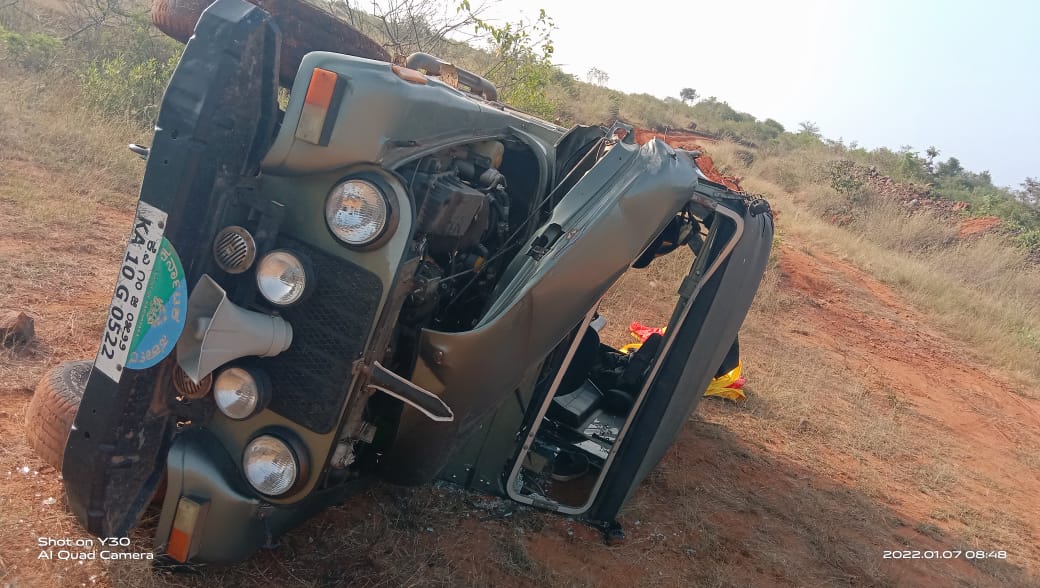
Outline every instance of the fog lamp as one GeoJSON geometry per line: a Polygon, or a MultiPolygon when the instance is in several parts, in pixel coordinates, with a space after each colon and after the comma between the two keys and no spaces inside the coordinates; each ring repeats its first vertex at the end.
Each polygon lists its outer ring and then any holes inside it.
{"type": "Polygon", "coordinates": [[[236,420],[243,420],[255,415],[265,408],[268,400],[268,386],[265,377],[260,372],[239,367],[230,367],[220,372],[214,383],[213,392],[214,400],[219,411],[229,418],[236,420]]]}
{"type": "Polygon", "coordinates": [[[259,291],[264,298],[274,304],[281,306],[288,306],[300,301],[310,284],[311,279],[305,267],[305,263],[295,254],[286,250],[275,250],[265,255],[259,262],[256,272],[256,278],[259,291]]]}

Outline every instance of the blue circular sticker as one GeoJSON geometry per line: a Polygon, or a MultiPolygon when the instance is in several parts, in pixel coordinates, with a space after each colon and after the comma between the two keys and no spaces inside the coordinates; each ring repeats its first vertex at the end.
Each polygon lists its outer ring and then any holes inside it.
{"type": "Polygon", "coordinates": [[[129,368],[142,369],[152,367],[168,356],[175,347],[184,325],[187,301],[187,291],[183,267],[172,244],[164,236],[157,252],[157,258],[143,297],[141,309],[129,348],[129,355],[125,365],[129,368]]]}

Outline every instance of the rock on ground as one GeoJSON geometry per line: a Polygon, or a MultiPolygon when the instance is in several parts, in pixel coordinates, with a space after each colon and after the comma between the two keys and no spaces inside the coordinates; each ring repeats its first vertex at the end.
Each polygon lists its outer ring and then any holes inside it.
{"type": "Polygon", "coordinates": [[[6,346],[10,346],[27,343],[35,337],[34,320],[24,312],[12,310],[0,310],[0,343],[6,346]]]}

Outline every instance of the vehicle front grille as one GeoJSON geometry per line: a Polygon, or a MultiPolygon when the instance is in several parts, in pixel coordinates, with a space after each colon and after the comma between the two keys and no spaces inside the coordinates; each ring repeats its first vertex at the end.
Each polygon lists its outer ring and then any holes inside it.
{"type": "Polygon", "coordinates": [[[287,418],[318,433],[327,433],[335,427],[340,410],[351,384],[351,367],[363,352],[367,337],[378,309],[382,293],[382,283],[376,275],[352,263],[336,258],[295,240],[280,237],[276,246],[300,253],[310,259],[316,279],[316,290],[298,306],[287,308],[281,313],[293,328],[293,340],[289,349],[275,357],[263,361],[263,365],[270,375],[274,388],[269,408],[287,418]]]}

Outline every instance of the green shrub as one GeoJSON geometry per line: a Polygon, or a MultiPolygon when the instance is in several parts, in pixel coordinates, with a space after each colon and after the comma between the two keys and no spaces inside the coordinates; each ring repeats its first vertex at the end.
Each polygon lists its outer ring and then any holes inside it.
{"type": "Polygon", "coordinates": [[[546,92],[553,74],[553,67],[548,62],[538,61],[521,62],[510,72],[511,76],[503,86],[502,99],[507,103],[521,111],[546,119],[551,120],[555,118],[558,105],[546,92]]]}
{"type": "Polygon", "coordinates": [[[855,168],[855,163],[850,160],[844,159],[829,163],[827,168],[830,178],[830,185],[837,192],[850,199],[854,199],[860,192],[864,185],[863,181],[857,178],[854,172],[855,168]]]}
{"type": "Polygon", "coordinates": [[[19,33],[0,29],[0,42],[5,48],[6,57],[24,68],[34,71],[42,71],[50,67],[63,45],[59,38],[43,33],[19,33]]]}
{"type": "Polygon", "coordinates": [[[1040,229],[1032,229],[1034,230],[1024,231],[1019,234],[1017,238],[1019,243],[1023,246],[1034,251],[1040,251],[1040,229]]]}
{"type": "Polygon", "coordinates": [[[163,61],[153,58],[137,63],[130,62],[123,55],[113,58],[102,60],[89,65],[81,77],[84,98],[89,106],[108,116],[120,117],[128,121],[143,124],[151,124],[155,119],[165,88],[178,60],[178,55],[163,61]]]}

